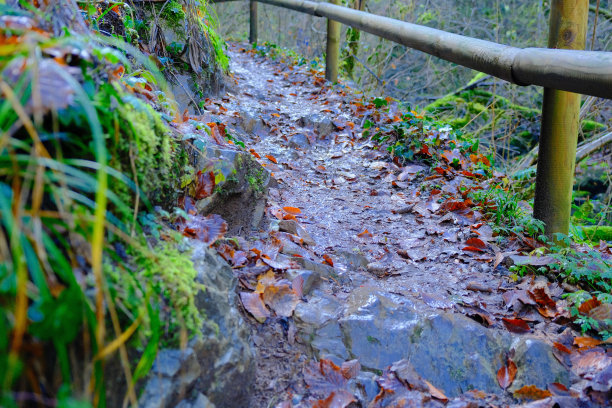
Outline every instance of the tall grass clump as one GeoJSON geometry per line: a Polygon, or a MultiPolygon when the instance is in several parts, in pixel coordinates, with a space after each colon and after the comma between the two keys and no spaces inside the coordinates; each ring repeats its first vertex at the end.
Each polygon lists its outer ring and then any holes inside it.
{"type": "Polygon", "coordinates": [[[15,7],[0,18],[0,259],[0,406],[105,406],[105,366],[115,364],[124,376],[125,404],[136,405],[135,383],[146,375],[161,343],[174,344],[198,332],[203,318],[192,304],[200,285],[179,284],[195,279],[193,264],[175,248],[180,236],[169,232],[155,238],[144,233],[152,228],[151,220],[143,224],[141,214],[152,210],[152,203],[168,202],[173,198],[174,182],[187,157],[168,124],[178,113],[159,75],[146,56],[116,38],[103,39],[90,33],[55,37],[39,24],[40,14],[15,7]]]}

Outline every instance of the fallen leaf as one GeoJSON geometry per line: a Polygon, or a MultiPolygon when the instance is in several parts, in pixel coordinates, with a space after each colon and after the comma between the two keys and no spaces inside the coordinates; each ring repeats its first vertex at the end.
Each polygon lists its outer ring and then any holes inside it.
{"type": "Polygon", "coordinates": [[[334,263],[332,259],[329,255],[325,254],[322,256],[326,263],[333,267],[334,265],[334,263]]]}
{"type": "Polygon", "coordinates": [[[482,250],[486,249],[486,245],[481,239],[477,238],[471,238],[466,241],[466,245],[478,248],[481,250],[482,250]]]}
{"type": "Polygon", "coordinates": [[[283,207],[283,210],[290,214],[295,214],[293,215],[301,214],[301,210],[299,208],[290,206],[287,206],[283,207]]]}
{"type": "Polygon", "coordinates": [[[343,389],[331,392],[329,396],[322,400],[318,400],[311,406],[314,408],[344,408],[357,401],[352,393],[351,393],[343,389]]]}
{"type": "Polygon", "coordinates": [[[578,311],[582,314],[587,314],[593,309],[601,305],[601,303],[596,297],[592,297],[592,298],[586,301],[579,306],[578,311]]]}
{"type": "Polygon", "coordinates": [[[572,353],[572,351],[564,345],[558,342],[554,342],[553,345],[556,349],[565,353],[570,354],[572,353]]]}
{"type": "Polygon", "coordinates": [[[593,338],[591,337],[585,336],[583,337],[576,337],[575,336],[573,345],[577,346],[582,349],[584,348],[586,349],[595,347],[603,343],[599,340],[593,338]]]}
{"type": "Polygon", "coordinates": [[[550,298],[550,297],[546,292],[545,288],[539,287],[541,288],[536,288],[531,291],[528,291],[528,293],[536,303],[537,303],[551,309],[556,309],[556,302],[550,298]]]}
{"type": "Polygon", "coordinates": [[[372,232],[371,234],[366,228],[364,231],[356,235],[360,238],[372,238],[373,236],[372,232]]]}
{"type": "Polygon", "coordinates": [[[427,380],[423,380],[426,384],[428,386],[428,390],[432,397],[445,403],[449,400],[448,399],[443,392],[434,386],[429,382],[427,380]]]}
{"type": "Polygon", "coordinates": [[[177,224],[177,229],[184,235],[191,238],[197,239],[211,246],[218,240],[222,238],[227,231],[227,224],[222,217],[216,214],[212,214],[206,217],[203,217],[199,215],[192,215],[186,220],[177,224]]]}
{"type": "Polygon", "coordinates": [[[270,312],[268,310],[265,306],[262,299],[261,294],[253,292],[240,292],[240,298],[242,303],[245,308],[258,322],[263,323],[270,316],[270,312]]]}
{"type": "Polygon", "coordinates": [[[524,320],[518,319],[501,318],[504,324],[508,331],[519,334],[530,332],[531,330],[527,323],[524,320]]]}
{"type": "Polygon", "coordinates": [[[275,312],[277,316],[290,317],[298,304],[300,303],[300,299],[297,293],[291,288],[289,283],[274,283],[265,287],[263,294],[263,302],[267,305],[275,312]]]}
{"type": "Polygon", "coordinates": [[[484,252],[483,249],[477,247],[471,246],[467,246],[461,249],[465,251],[480,252],[484,252]]]}
{"type": "Polygon", "coordinates": [[[517,371],[517,367],[515,363],[507,356],[506,364],[501,367],[497,373],[497,377],[498,383],[503,390],[507,389],[513,382],[515,378],[517,371]]]}
{"type": "Polygon", "coordinates": [[[265,155],[265,157],[273,163],[276,164],[278,164],[277,159],[271,155],[265,155]]]}
{"type": "Polygon", "coordinates": [[[354,360],[347,361],[342,363],[340,368],[343,375],[346,379],[348,379],[355,378],[359,373],[361,369],[361,365],[357,359],[352,359],[354,360]]]}
{"type": "Polygon", "coordinates": [[[196,176],[196,181],[194,199],[199,200],[205,198],[209,196],[213,193],[215,186],[215,176],[213,171],[205,172],[199,171],[196,176]]]}
{"type": "Polygon", "coordinates": [[[528,386],[524,386],[513,393],[516,398],[524,399],[537,400],[546,398],[552,396],[551,392],[547,390],[543,390],[538,388],[534,385],[530,385],[528,386]]]}
{"type": "Polygon", "coordinates": [[[569,396],[570,394],[569,389],[564,385],[560,383],[556,382],[549,384],[547,388],[553,395],[560,396],[569,396]]]}

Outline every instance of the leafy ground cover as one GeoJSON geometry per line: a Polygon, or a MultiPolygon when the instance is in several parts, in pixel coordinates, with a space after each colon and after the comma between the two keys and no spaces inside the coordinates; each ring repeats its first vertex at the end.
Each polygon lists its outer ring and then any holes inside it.
{"type": "MultiPolygon", "coordinates": [[[[0,405],[9,407],[36,404],[72,406],[105,406],[105,365],[117,359],[123,368],[127,402],[136,406],[135,384],[147,374],[161,345],[176,345],[198,334],[205,316],[194,307],[194,296],[203,288],[194,281],[196,272],[188,256],[178,249],[182,236],[166,226],[152,205],[174,204],[191,148],[176,126],[184,120],[161,72],[151,59],[159,60],[156,54],[144,55],[138,48],[150,35],[147,25],[136,19],[136,10],[124,3],[100,2],[83,7],[82,14],[89,29],[84,32],[67,30],[59,37],[48,23],[43,6],[11,7],[2,2],[0,22],[0,127],[2,134],[0,145],[0,251],[3,261],[0,270],[0,383],[2,388],[0,405]]],[[[217,42],[218,61],[223,65],[221,42],[206,24],[204,5],[192,4],[184,9],[199,17],[197,25],[217,42]]]]}
{"type": "MultiPolygon", "coordinates": [[[[578,378],[596,378],[586,360],[609,364],[606,354],[609,318],[610,251],[607,242],[586,244],[557,237],[555,243],[542,235],[542,225],[531,217],[529,176],[510,176],[495,167],[495,159],[474,138],[389,98],[365,98],[345,86],[325,84],[322,73],[303,64],[296,66],[277,49],[269,60],[260,48],[235,46],[232,52],[234,74],[242,92],[209,100],[204,117],[215,117],[268,170],[280,186],[270,189],[267,213],[271,221],[269,231],[252,231],[243,238],[221,240],[214,245],[233,268],[238,278],[241,304],[252,319],[253,333],[259,352],[255,404],[287,398],[277,406],[349,406],[360,394],[354,390],[359,363],[319,354],[319,362],[309,364],[298,344],[303,342],[321,353],[332,353],[341,341],[348,349],[361,340],[382,353],[389,341],[379,330],[351,335],[343,325],[340,340],[331,332],[301,334],[309,319],[324,319],[329,302],[346,303],[350,314],[353,293],[363,290],[373,299],[376,295],[366,290],[372,286],[409,300],[415,298],[432,308],[462,314],[488,330],[522,336],[543,336],[553,341],[551,356],[573,371],[578,378]]],[[[475,390],[453,400],[486,405],[544,399],[543,404],[559,402],[571,383],[516,386],[526,363],[512,353],[493,363],[502,397],[475,390]]],[[[379,388],[372,406],[411,401],[452,400],[439,390],[440,383],[426,384],[419,375],[408,376],[410,363],[396,363],[386,369],[367,367],[379,388]]],[[[595,385],[572,386],[572,398],[603,398],[595,385]]],[[[453,372],[455,382],[466,375],[460,369],[453,372]]],[[[389,316],[382,313],[371,317],[384,323],[389,316]]],[[[372,356],[352,349],[361,360],[372,356]]],[[[194,206],[185,199],[185,212],[194,206]]],[[[372,299],[359,307],[378,304],[372,299]]]]}

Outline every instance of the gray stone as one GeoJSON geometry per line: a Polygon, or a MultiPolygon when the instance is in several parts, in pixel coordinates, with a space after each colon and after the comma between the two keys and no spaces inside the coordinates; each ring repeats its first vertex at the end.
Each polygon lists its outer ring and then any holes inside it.
{"type": "Polygon", "coordinates": [[[216,408],[215,404],[214,404],[204,395],[202,393],[198,393],[195,399],[189,400],[186,399],[180,402],[175,408],[216,408]]]}
{"type": "Polygon", "coordinates": [[[196,306],[206,314],[207,320],[202,332],[204,337],[193,339],[190,343],[196,354],[203,371],[196,384],[196,389],[203,390],[211,401],[219,408],[241,406],[247,406],[249,385],[254,378],[254,353],[248,340],[249,331],[237,307],[236,280],[230,267],[211,249],[201,242],[194,242],[192,258],[198,274],[197,281],[205,286],[205,291],[200,293],[196,299],[196,306]]]}
{"type": "Polygon", "coordinates": [[[533,383],[544,389],[550,382],[559,382],[569,386],[570,380],[568,372],[553,356],[551,345],[530,335],[516,336],[506,331],[487,328],[460,314],[433,312],[424,312],[424,305],[395,294],[383,292],[376,288],[367,286],[355,289],[346,301],[346,305],[339,305],[329,296],[317,301],[318,291],[313,292],[310,304],[303,304],[296,308],[295,316],[299,338],[309,341],[316,354],[334,355],[339,358],[357,358],[365,370],[383,370],[402,359],[409,361],[418,375],[427,380],[451,398],[471,389],[494,393],[501,393],[496,377],[497,370],[502,366],[504,357],[511,349],[515,349],[514,359],[519,369],[512,389],[533,383]],[[341,332],[342,347],[338,343],[337,327],[341,332]]]}
{"type": "Polygon", "coordinates": [[[151,377],[147,382],[139,401],[138,406],[144,408],[164,408],[169,405],[175,392],[172,380],[167,378],[155,377],[151,377]]]}
{"type": "Polygon", "coordinates": [[[200,394],[194,400],[184,400],[179,403],[186,407],[223,407],[248,406],[249,395],[248,390],[254,376],[254,354],[248,339],[249,332],[237,308],[236,280],[231,269],[216,252],[200,241],[186,240],[192,250],[192,260],[197,273],[196,281],[206,287],[196,295],[196,306],[206,317],[201,332],[201,336],[193,338],[184,350],[165,349],[160,351],[154,363],[138,405],[148,408],[174,406],[179,398],[196,393],[206,393],[208,397],[200,394]]]}
{"type": "Polygon", "coordinates": [[[570,374],[558,361],[554,356],[550,345],[538,339],[530,338],[519,338],[513,345],[515,352],[513,360],[517,364],[518,370],[515,380],[512,385],[509,391],[514,391],[526,385],[534,385],[542,389],[546,389],[549,383],[556,382],[566,384],[570,383],[570,374]],[[533,367],[539,368],[533,371],[533,367]]]}
{"type": "Polygon", "coordinates": [[[329,266],[329,265],[318,262],[312,261],[304,258],[296,257],[291,257],[291,260],[297,263],[301,268],[313,271],[319,273],[323,277],[332,277],[337,278],[337,274],[333,267],[329,266]]]}
{"type": "Polygon", "coordinates": [[[301,238],[306,245],[313,246],[317,244],[308,232],[307,232],[301,224],[294,220],[280,220],[278,223],[278,227],[280,231],[287,232],[291,234],[295,235],[301,238]]]}
{"type": "Polygon", "coordinates": [[[308,128],[312,128],[318,134],[320,138],[324,138],[328,136],[335,130],[335,126],[330,118],[325,115],[318,113],[313,113],[305,116],[299,119],[298,124],[301,126],[308,128]]]}
{"type": "Polygon", "coordinates": [[[228,234],[237,235],[245,229],[250,230],[258,228],[264,216],[267,194],[271,178],[269,172],[264,168],[247,152],[240,150],[225,148],[213,145],[209,145],[194,154],[195,169],[220,171],[225,179],[215,186],[215,192],[210,196],[198,201],[195,206],[201,214],[219,214],[228,224],[228,234]]]}
{"type": "Polygon", "coordinates": [[[294,269],[287,271],[288,277],[291,281],[298,277],[302,277],[303,281],[302,291],[304,295],[309,295],[313,289],[317,285],[320,280],[320,274],[309,270],[294,269]]]}
{"type": "Polygon", "coordinates": [[[306,149],[310,148],[310,142],[308,138],[304,134],[300,133],[293,135],[289,140],[289,146],[293,148],[297,148],[305,150],[306,149]]]}

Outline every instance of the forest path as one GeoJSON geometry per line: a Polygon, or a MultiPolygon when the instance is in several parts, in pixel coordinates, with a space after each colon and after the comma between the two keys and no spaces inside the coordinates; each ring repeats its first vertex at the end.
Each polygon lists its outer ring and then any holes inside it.
{"type": "MultiPolygon", "coordinates": [[[[272,175],[274,185],[269,190],[267,211],[269,226],[265,231],[241,231],[249,242],[273,242],[277,249],[268,263],[276,272],[275,292],[286,282],[291,282],[293,292],[265,303],[277,314],[259,316],[262,323],[252,322],[253,341],[257,350],[257,374],[252,407],[264,407],[291,400],[282,406],[309,406],[319,399],[331,398],[339,408],[354,400],[365,406],[385,406],[399,397],[418,405],[439,406],[444,399],[438,392],[463,403],[494,404],[511,402],[511,394],[503,390],[496,376],[500,368],[517,363],[505,386],[515,390],[526,384],[545,389],[551,383],[571,384],[575,378],[553,355],[552,340],[571,346],[573,334],[537,313],[535,303],[525,309],[519,299],[528,303],[526,290],[540,290],[557,299],[563,291],[544,280],[525,279],[517,287],[504,266],[493,267],[497,249],[490,227],[478,221],[477,215],[456,213],[439,214],[440,203],[425,198],[431,188],[456,193],[461,180],[432,177],[430,167],[412,163],[402,167],[392,162],[388,153],[377,150],[375,144],[360,135],[368,115],[375,115],[348,88],[327,86],[320,73],[269,59],[234,44],[230,49],[231,67],[236,86],[220,99],[210,101],[205,108],[226,123],[229,134],[244,141],[246,147],[272,175]],[[358,359],[361,369],[354,369],[354,363],[345,363],[346,370],[354,370],[341,381],[333,378],[334,366],[312,368],[311,358],[341,365],[345,360],[358,359]],[[476,236],[487,243],[487,252],[466,250],[468,238],[476,236]],[[531,326],[505,328],[503,318],[516,318],[518,312],[531,326]],[[384,380],[402,382],[392,393],[380,387],[384,380]],[[421,377],[437,388],[422,385],[421,377]],[[296,291],[302,300],[293,302],[296,291]]],[[[258,280],[242,278],[240,291],[256,290],[256,282],[267,285],[263,272],[258,280]]],[[[244,307],[256,317],[261,310],[243,298],[244,307]]],[[[391,104],[386,114],[393,118],[395,105],[391,104]]]]}

